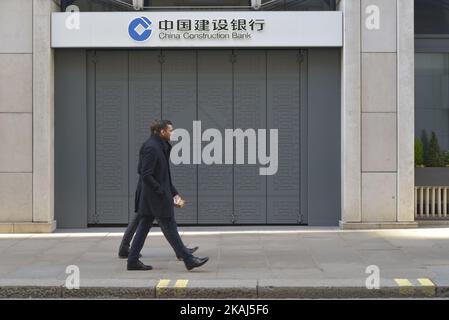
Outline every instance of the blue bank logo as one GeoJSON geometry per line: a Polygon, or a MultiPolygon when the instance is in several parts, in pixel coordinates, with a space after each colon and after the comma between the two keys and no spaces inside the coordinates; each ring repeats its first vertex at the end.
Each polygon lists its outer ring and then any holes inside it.
{"type": "Polygon", "coordinates": [[[148,18],[144,17],[140,17],[131,21],[128,28],[128,32],[131,38],[137,41],[141,42],[146,40],[150,38],[152,31],[150,28],[152,23],[148,18]]]}

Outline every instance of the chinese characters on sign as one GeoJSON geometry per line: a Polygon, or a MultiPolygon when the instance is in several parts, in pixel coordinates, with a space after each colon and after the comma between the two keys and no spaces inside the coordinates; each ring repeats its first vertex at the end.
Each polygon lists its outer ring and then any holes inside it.
{"type": "Polygon", "coordinates": [[[181,32],[184,39],[227,39],[231,38],[236,39],[251,39],[251,32],[259,32],[264,30],[265,24],[265,19],[200,19],[196,20],[188,19],[180,19],[176,20],[160,20],[158,25],[159,27],[159,39],[181,39],[181,32]]]}
{"type": "Polygon", "coordinates": [[[166,31],[170,30],[183,31],[212,31],[244,31],[248,30],[255,31],[263,31],[265,22],[263,19],[253,19],[249,20],[245,19],[234,19],[230,21],[226,19],[203,20],[197,20],[184,19],[175,21],[171,20],[163,20],[159,22],[159,29],[166,31]]]}

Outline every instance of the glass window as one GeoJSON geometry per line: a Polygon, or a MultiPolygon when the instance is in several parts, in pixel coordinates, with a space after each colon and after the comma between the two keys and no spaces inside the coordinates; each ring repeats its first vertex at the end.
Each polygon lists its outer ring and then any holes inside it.
{"type": "Polygon", "coordinates": [[[449,34],[449,0],[415,0],[415,34],[449,34]]]}
{"type": "MultiPolygon", "coordinates": [[[[179,8],[185,10],[211,7],[213,10],[222,8],[231,7],[234,9],[251,10],[251,0],[144,0],[145,10],[154,10],[159,7],[165,10],[179,8]]],[[[331,10],[335,10],[335,6],[336,0],[261,0],[262,6],[260,10],[300,11],[307,11],[314,10],[318,11],[331,10]]],[[[118,1],[112,0],[62,0],[62,8],[71,4],[77,5],[81,11],[130,11],[134,10],[131,5],[133,0],[122,0],[118,1]]]]}
{"type": "Polygon", "coordinates": [[[442,150],[449,150],[449,53],[416,53],[415,58],[415,135],[421,138],[425,146],[430,139],[431,132],[434,131],[437,135],[440,146],[442,150]]]}

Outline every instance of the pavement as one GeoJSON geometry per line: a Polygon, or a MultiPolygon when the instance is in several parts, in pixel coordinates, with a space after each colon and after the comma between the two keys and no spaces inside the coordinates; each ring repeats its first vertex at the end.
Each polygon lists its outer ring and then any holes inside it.
{"type": "Polygon", "coordinates": [[[178,261],[159,229],[153,227],[142,251],[142,261],[155,267],[150,271],[126,271],[126,260],[118,259],[117,252],[124,228],[87,229],[75,230],[62,229],[50,234],[0,234],[0,298],[115,298],[138,299],[177,298],[193,299],[198,298],[226,299],[343,298],[449,298],[449,227],[390,230],[342,230],[335,228],[292,227],[180,227],[180,233],[187,246],[200,246],[196,256],[210,256],[210,261],[202,267],[188,272],[182,262],[178,261]]]}

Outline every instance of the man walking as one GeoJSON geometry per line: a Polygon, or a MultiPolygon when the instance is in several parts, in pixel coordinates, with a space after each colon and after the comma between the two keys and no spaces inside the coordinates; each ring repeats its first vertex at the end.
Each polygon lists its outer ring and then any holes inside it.
{"type": "MultiPolygon", "coordinates": [[[[125,231],[121,242],[119,248],[118,256],[122,259],[127,259],[129,255],[129,251],[131,242],[135,234],[140,220],[140,216],[136,208],[136,214],[128,225],[125,231]]],[[[156,120],[152,125],[151,130],[151,134],[157,134],[156,130],[160,124],[156,120]]],[[[193,254],[199,247],[195,247],[193,248],[187,248],[188,251],[193,254]]],[[[181,257],[177,256],[178,260],[181,260],[181,257]]],[[[143,257],[139,253],[139,258],[143,257]]],[[[179,195],[177,198],[180,199],[179,195]]],[[[178,207],[178,205],[174,205],[178,207]]],[[[168,142],[165,143],[169,144],[168,142]]]]}
{"type": "Polygon", "coordinates": [[[151,127],[152,135],[142,146],[139,153],[139,162],[138,166],[139,180],[136,192],[135,201],[135,210],[138,214],[138,227],[129,252],[127,266],[127,270],[151,270],[153,266],[145,265],[139,260],[140,252],[143,247],[147,236],[152,226],[154,219],[157,219],[158,223],[166,238],[174,250],[177,257],[183,260],[185,265],[188,270],[204,265],[209,259],[208,257],[202,258],[195,257],[192,253],[198,248],[191,249],[187,248],[183,243],[177,229],[177,225],[174,216],[174,211],[175,201],[177,207],[182,208],[185,204],[184,200],[180,197],[176,189],[172,183],[170,169],[170,156],[171,146],[169,142],[173,129],[172,123],[168,120],[164,120],[154,123],[151,127]]]}

